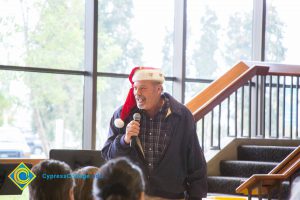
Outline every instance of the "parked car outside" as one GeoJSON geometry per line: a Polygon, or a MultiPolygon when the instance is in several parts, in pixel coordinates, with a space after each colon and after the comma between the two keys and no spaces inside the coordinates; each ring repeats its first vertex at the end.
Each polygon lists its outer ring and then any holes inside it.
{"type": "Polygon", "coordinates": [[[31,152],[31,154],[38,155],[42,155],[43,153],[43,148],[42,143],[37,134],[34,134],[30,132],[26,132],[28,133],[25,133],[25,138],[27,142],[28,146],[29,145],[31,152]]]}

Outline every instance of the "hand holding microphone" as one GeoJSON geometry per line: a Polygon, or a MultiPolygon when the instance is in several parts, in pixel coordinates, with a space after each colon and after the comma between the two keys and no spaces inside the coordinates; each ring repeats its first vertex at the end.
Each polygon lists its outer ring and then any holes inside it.
{"type": "Polygon", "coordinates": [[[130,147],[135,148],[133,147],[137,147],[139,152],[141,153],[144,158],[145,156],[145,155],[140,141],[138,137],[138,136],[140,129],[140,124],[141,116],[139,113],[135,113],[133,116],[134,121],[133,119],[127,126],[126,129],[125,141],[127,144],[130,143],[130,147]]]}
{"type": "Polygon", "coordinates": [[[139,113],[135,113],[133,116],[134,121],[133,119],[126,127],[126,134],[124,139],[127,144],[131,143],[130,144],[131,146],[133,145],[132,142],[132,140],[134,140],[133,143],[136,141],[136,137],[137,138],[140,131],[140,123],[141,115],[139,113]]]}

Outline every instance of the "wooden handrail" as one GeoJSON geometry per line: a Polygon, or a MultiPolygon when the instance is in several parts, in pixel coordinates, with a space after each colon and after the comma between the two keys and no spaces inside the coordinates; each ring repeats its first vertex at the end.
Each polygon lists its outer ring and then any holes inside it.
{"type": "Polygon", "coordinates": [[[285,166],[290,165],[289,163],[295,158],[297,158],[297,156],[300,156],[300,146],[298,147],[293,151],[280,163],[273,169],[269,172],[269,174],[273,174],[284,173],[283,169],[284,169],[285,166]]]}
{"type": "Polygon", "coordinates": [[[256,75],[264,75],[268,73],[269,68],[265,66],[256,66],[249,68],[244,62],[240,62],[225,74],[221,77],[215,81],[202,91],[196,95],[193,99],[186,104],[192,113],[195,119],[195,121],[199,121],[202,117],[212,110],[215,106],[219,104],[228,97],[235,91],[242,86],[249,80],[256,75]]]}
{"type": "Polygon", "coordinates": [[[239,76],[249,69],[248,64],[247,66],[244,62],[240,62],[237,64],[231,69],[218,79],[214,81],[207,87],[200,92],[189,101],[186,105],[190,110],[193,114],[195,112],[206,103],[219,92],[221,91],[229,84],[239,76]]]}
{"type": "Polygon", "coordinates": [[[286,180],[292,176],[299,168],[300,170],[300,146],[299,146],[292,152],[281,162],[272,170],[267,174],[255,174],[253,175],[238,187],[236,190],[237,193],[242,193],[246,195],[248,194],[259,195],[269,194],[270,190],[267,188],[271,188],[279,182],[286,180]],[[259,187],[263,187],[259,189],[259,187]]]}
{"type": "Polygon", "coordinates": [[[257,62],[244,62],[249,66],[265,66],[269,67],[269,72],[266,74],[269,75],[288,76],[300,76],[300,65],[295,65],[281,64],[275,63],[257,62]]]}

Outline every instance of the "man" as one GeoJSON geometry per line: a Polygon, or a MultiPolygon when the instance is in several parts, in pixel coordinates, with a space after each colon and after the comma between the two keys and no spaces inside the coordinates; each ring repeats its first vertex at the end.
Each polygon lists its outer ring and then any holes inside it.
{"type": "Polygon", "coordinates": [[[32,172],[37,176],[29,185],[29,199],[32,200],[74,200],[73,187],[74,189],[74,181],[72,177],[67,177],[72,172],[70,167],[65,163],[60,161],[54,160],[44,160],[32,168],[32,172]],[[58,177],[51,179],[47,179],[47,176],[55,176],[53,175],[66,176],[64,177],[58,177]]]}
{"type": "Polygon", "coordinates": [[[146,193],[149,199],[182,199],[197,200],[207,196],[207,175],[206,162],[201,148],[198,141],[194,119],[191,113],[186,107],[175,100],[171,95],[163,92],[163,87],[164,77],[160,70],[155,68],[137,67],[131,71],[129,78],[132,85],[124,105],[115,111],[110,124],[109,136],[102,150],[103,156],[108,160],[116,157],[125,156],[140,166],[143,171],[146,181],[146,193]],[[140,113],[141,119],[134,117],[135,113],[140,113]]]}

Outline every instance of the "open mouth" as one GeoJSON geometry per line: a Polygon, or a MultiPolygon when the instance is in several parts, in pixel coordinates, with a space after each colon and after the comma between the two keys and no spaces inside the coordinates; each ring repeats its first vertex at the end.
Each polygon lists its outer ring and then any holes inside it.
{"type": "Polygon", "coordinates": [[[137,104],[142,105],[140,104],[144,104],[146,99],[143,97],[136,97],[136,100],[137,104]]]}

